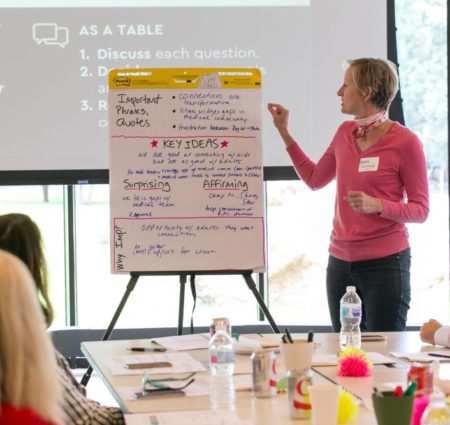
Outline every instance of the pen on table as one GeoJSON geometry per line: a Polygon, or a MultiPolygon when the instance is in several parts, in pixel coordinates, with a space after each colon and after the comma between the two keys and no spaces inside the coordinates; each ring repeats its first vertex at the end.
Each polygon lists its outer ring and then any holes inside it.
{"type": "Polygon", "coordinates": [[[165,352],[166,350],[165,348],[161,347],[150,348],[142,347],[131,347],[126,349],[130,350],[128,351],[137,352],[165,352]]]}
{"type": "Polygon", "coordinates": [[[441,358],[446,358],[450,359],[450,355],[446,354],[431,353],[427,353],[428,356],[436,357],[441,358]]]}
{"type": "Polygon", "coordinates": [[[313,342],[314,335],[313,331],[308,331],[307,336],[307,342],[313,342]]]}
{"type": "MultiPolygon", "coordinates": [[[[150,340],[150,343],[157,346],[158,347],[162,346],[161,345],[160,343],[155,340],[150,340]]],[[[204,336],[204,334],[200,334],[198,335],[204,336]]],[[[208,339],[209,341],[209,337],[207,337],[208,339]]]]}
{"type": "Polygon", "coordinates": [[[285,330],[286,337],[289,343],[293,343],[293,340],[289,331],[286,327],[285,330]]]}

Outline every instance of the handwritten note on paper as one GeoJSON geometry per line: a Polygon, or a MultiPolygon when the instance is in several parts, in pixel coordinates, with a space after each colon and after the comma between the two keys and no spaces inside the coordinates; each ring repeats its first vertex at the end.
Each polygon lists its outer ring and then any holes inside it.
{"type": "Polygon", "coordinates": [[[112,71],[109,76],[111,228],[112,272],[190,270],[224,270],[263,269],[265,265],[265,245],[261,135],[261,100],[259,71],[255,69],[138,69],[112,71]]]}

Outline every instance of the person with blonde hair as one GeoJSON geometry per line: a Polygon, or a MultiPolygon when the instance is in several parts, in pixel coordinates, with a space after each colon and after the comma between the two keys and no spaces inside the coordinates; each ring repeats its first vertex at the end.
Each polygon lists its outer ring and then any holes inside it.
{"type": "MultiPolygon", "coordinates": [[[[46,265],[41,234],[39,228],[28,215],[17,213],[0,215],[0,249],[10,252],[20,258],[28,267],[35,280],[35,296],[40,302],[46,320],[47,328],[51,325],[53,318],[53,309],[48,292],[48,285],[46,265]]],[[[67,425],[125,425],[124,417],[122,412],[119,408],[103,406],[99,403],[86,397],[86,390],[74,377],[66,360],[58,351],[54,350],[51,356],[57,360],[59,381],[62,388],[62,407],[67,425]]]]}
{"type": "Polygon", "coordinates": [[[330,241],[326,281],[328,305],[334,332],[340,331],[340,300],[346,291],[346,285],[355,286],[362,301],[361,331],[405,331],[411,294],[410,277],[411,254],[406,223],[425,222],[429,212],[429,196],[426,163],[422,143],[413,132],[399,123],[388,119],[388,109],[398,90],[398,78],[395,65],[387,60],[375,58],[360,58],[347,61],[343,82],[337,93],[341,101],[341,112],[355,117],[341,124],[329,146],[317,163],[313,162],[302,149],[288,130],[289,110],[279,104],[269,103],[268,108],[298,175],[312,190],[320,189],[336,179],[335,211],[330,241]]]}
{"type": "Polygon", "coordinates": [[[19,423],[24,425],[55,424],[63,424],[63,416],[59,406],[60,388],[58,380],[56,360],[51,342],[45,330],[45,322],[36,295],[35,285],[32,277],[26,265],[15,256],[0,249],[0,399],[1,403],[0,412],[0,424],[19,423]]]}

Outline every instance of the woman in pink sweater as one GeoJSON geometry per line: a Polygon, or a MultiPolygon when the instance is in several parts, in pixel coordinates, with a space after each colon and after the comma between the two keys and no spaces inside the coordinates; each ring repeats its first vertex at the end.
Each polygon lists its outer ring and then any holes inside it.
{"type": "Polygon", "coordinates": [[[343,84],[336,93],[341,99],[341,112],[355,117],[341,124],[326,151],[317,163],[312,162],[288,131],[289,111],[281,105],[272,103],[268,107],[274,122],[284,142],[299,177],[313,190],[320,189],[336,178],[335,211],[329,249],[329,260],[327,270],[327,296],[333,331],[340,331],[339,302],[347,285],[355,285],[363,304],[361,331],[397,331],[405,329],[410,300],[410,250],[406,222],[425,222],[429,211],[427,170],[422,144],[415,134],[397,122],[390,121],[386,113],[398,89],[398,79],[395,67],[391,62],[382,59],[362,58],[348,61],[343,84]]]}

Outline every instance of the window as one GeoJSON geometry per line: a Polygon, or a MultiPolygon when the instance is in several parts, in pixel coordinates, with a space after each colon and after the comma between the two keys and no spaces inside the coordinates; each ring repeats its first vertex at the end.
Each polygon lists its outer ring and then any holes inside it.
{"type": "MultiPolygon", "coordinates": [[[[448,138],[446,26],[447,4],[444,0],[430,0],[412,3],[407,0],[396,0],[396,21],[402,97],[406,123],[423,141],[428,161],[431,210],[427,223],[408,225],[412,250],[412,300],[408,324],[416,325],[432,316],[445,322],[449,321],[449,208],[448,185],[448,138]]],[[[310,191],[301,181],[266,181],[268,260],[267,284],[269,309],[277,324],[330,325],[325,287],[325,271],[334,204],[334,183],[317,192],[310,191]]],[[[109,242],[109,188],[107,184],[76,186],[76,262],[78,325],[84,327],[106,327],[118,306],[129,280],[129,275],[114,275],[110,273],[109,242]]],[[[31,216],[41,228],[49,266],[51,297],[56,310],[55,327],[65,325],[64,214],[63,186],[37,186],[0,186],[1,200],[0,213],[22,212],[31,216]]],[[[232,317],[232,324],[249,324],[258,322],[257,304],[242,277],[237,275],[197,276],[197,305],[194,318],[196,325],[208,325],[213,316],[225,315],[232,317]]],[[[125,307],[117,327],[175,327],[177,323],[180,285],[178,276],[145,276],[140,278],[125,307]]],[[[188,325],[193,305],[188,282],[186,286],[183,324],[188,325]]]]}
{"type": "Polygon", "coordinates": [[[413,258],[412,275],[412,300],[409,320],[410,324],[420,324],[431,316],[448,323],[449,317],[449,238],[448,155],[448,139],[447,74],[448,70],[447,57],[447,2],[443,0],[430,0],[412,3],[406,0],[396,0],[397,41],[400,79],[406,125],[418,134],[424,145],[428,163],[430,195],[430,216],[424,225],[409,225],[413,258]]]}
{"type": "MultiPolygon", "coordinates": [[[[407,0],[396,0],[397,32],[401,86],[406,125],[419,135],[423,142],[428,161],[430,193],[430,216],[425,224],[408,224],[412,252],[411,280],[412,292],[411,308],[408,317],[408,325],[416,325],[433,316],[447,323],[449,316],[449,244],[448,240],[449,228],[447,94],[443,88],[447,87],[446,20],[446,2],[442,0],[431,0],[412,3],[407,0]]],[[[329,319],[325,286],[326,263],[334,200],[334,189],[333,184],[317,192],[310,191],[302,182],[297,181],[267,182],[268,204],[267,212],[269,253],[269,286],[270,308],[275,319],[284,323],[303,324],[330,324],[329,319]]]]}
{"type": "Polygon", "coordinates": [[[327,249],[331,227],[334,201],[334,183],[321,190],[313,192],[301,181],[267,182],[267,217],[268,239],[268,274],[270,305],[270,310],[276,321],[281,323],[298,324],[330,325],[325,284],[325,275],[327,260],[327,249]]]}

